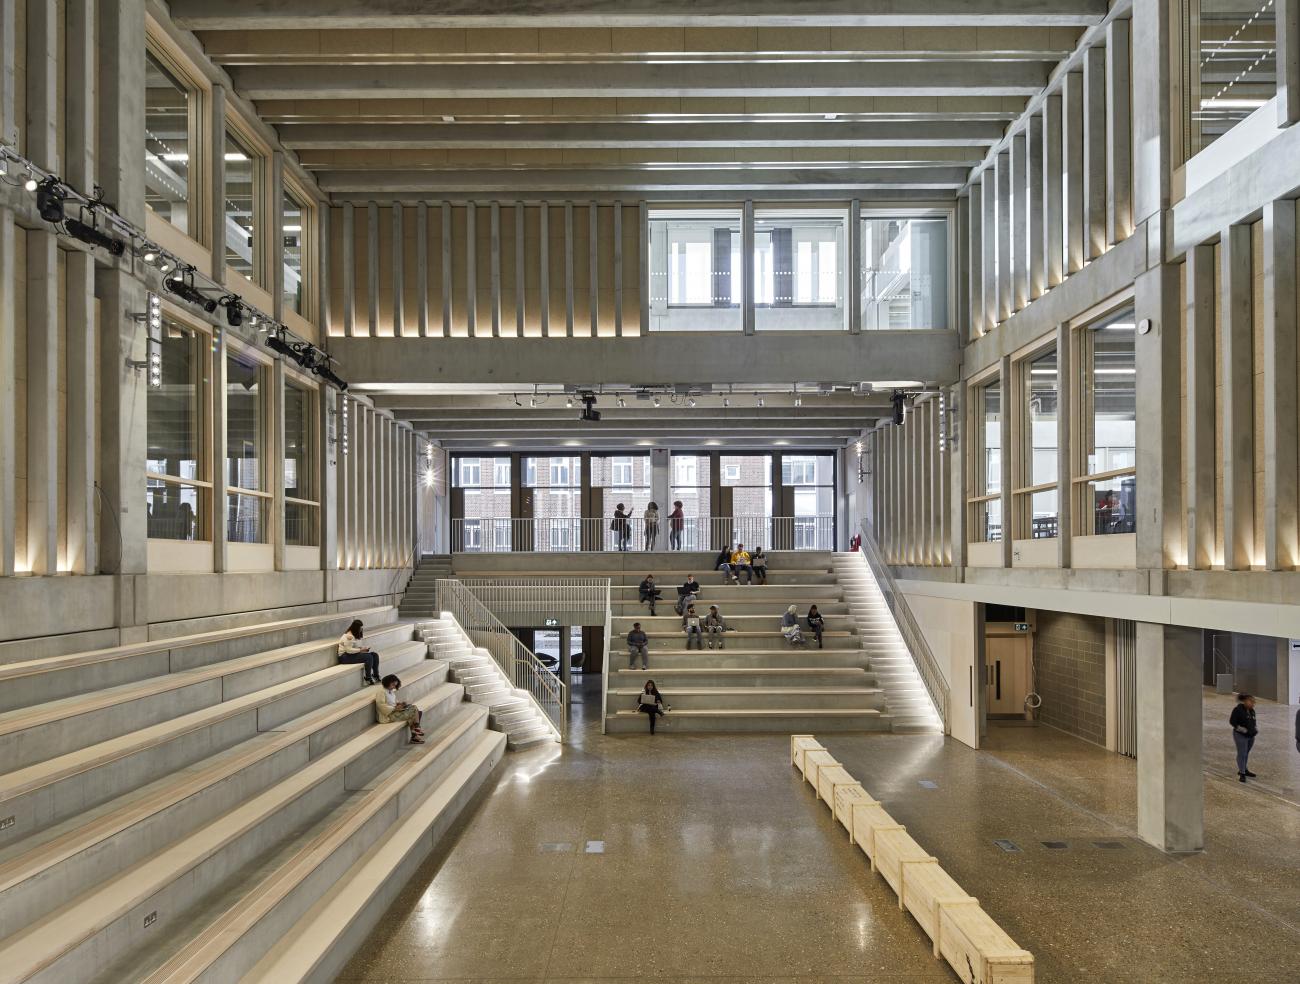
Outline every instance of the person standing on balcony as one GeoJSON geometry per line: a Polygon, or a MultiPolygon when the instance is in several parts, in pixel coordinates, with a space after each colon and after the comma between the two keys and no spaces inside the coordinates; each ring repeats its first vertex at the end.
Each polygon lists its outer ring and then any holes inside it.
{"type": "Polygon", "coordinates": [[[624,503],[618,503],[611,524],[610,529],[615,532],[618,550],[625,553],[628,549],[628,544],[630,536],[630,525],[631,511],[625,511],[624,503]]]}
{"type": "Polygon", "coordinates": [[[682,619],[682,625],[686,638],[686,649],[690,650],[692,638],[696,643],[698,649],[703,650],[703,631],[701,620],[693,604],[686,609],[682,619]]]}
{"type": "Polygon", "coordinates": [[[708,638],[708,649],[713,650],[715,636],[718,642],[718,649],[725,649],[725,643],[724,634],[728,627],[717,606],[712,605],[703,621],[703,626],[708,638]]]}
{"type": "Polygon", "coordinates": [[[813,634],[819,649],[824,648],[823,643],[824,619],[820,613],[816,605],[812,605],[809,610],[806,619],[809,629],[813,634]]]}
{"type": "Polygon", "coordinates": [[[659,525],[659,512],[657,504],[651,501],[647,506],[643,514],[645,546],[645,551],[652,551],[655,547],[659,525]]]}
{"type": "Polygon", "coordinates": [[[752,582],[762,585],[766,585],[767,581],[767,563],[768,559],[762,547],[760,546],[755,549],[751,559],[752,573],[752,582]]]}
{"type": "Polygon", "coordinates": [[[655,616],[655,609],[657,601],[661,593],[654,580],[653,574],[648,574],[639,585],[639,602],[644,603],[648,602],[650,616],[655,616]]]}
{"type": "Polygon", "coordinates": [[[352,622],[337,644],[338,663],[347,664],[363,664],[363,677],[364,685],[368,686],[380,683],[378,668],[379,664],[379,655],[361,642],[363,635],[363,622],[358,619],[352,622]]]}
{"type": "Polygon", "coordinates": [[[1243,693],[1238,695],[1238,702],[1231,713],[1229,722],[1233,730],[1233,736],[1236,747],[1236,759],[1240,782],[1245,783],[1248,778],[1256,778],[1256,774],[1248,769],[1248,757],[1258,732],[1255,710],[1255,699],[1252,695],[1243,693]]]}
{"type": "Polygon", "coordinates": [[[684,527],[684,511],[682,501],[676,500],[673,504],[673,509],[669,516],[670,529],[669,536],[669,546],[671,550],[681,550],[682,544],[682,535],[684,527]]]}
{"type": "Polygon", "coordinates": [[[634,669],[637,656],[639,655],[643,671],[648,668],[647,659],[648,638],[641,626],[641,622],[635,622],[632,629],[628,634],[626,638],[629,660],[629,669],[634,669]]]}

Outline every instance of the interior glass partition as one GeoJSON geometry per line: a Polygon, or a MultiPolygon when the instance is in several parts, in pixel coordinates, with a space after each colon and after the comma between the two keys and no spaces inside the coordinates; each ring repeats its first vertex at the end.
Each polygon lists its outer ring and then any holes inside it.
{"type": "Polygon", "coordinates": [[[649,248],[650,330],[692,330],[717,331],[741,329],[744,265],[741,260],[741,210],[737,208],[673,209],[650,210],[648,218],[649,248]]]}
{"type": "MultiPolygon", "coordinates": [[[[283,288],[284,306],[298,314],[304,314],[304,292],[303,243],[308,210],[292,193],[285,191],[282,202],[283,268],[283,288]]],[[[400,329],[394,332],[400,335],[400,329]]]]}
{"type": "Polygon", "coordinates": [[[316,450],[317,446],[316,432],[317,390],[313,387],[286,379],[284,394],[285,414],[284,433],[285,543],[291,546],[317,546],[319,542],[319,503],[316,450]]]}
{"type": "Polygon", "coordinates": [[[1135,314],[1131,308],[1085,327],[1078,335],[1082,375],[1080,390],[1081,460],[1076,485],[1083,495],[1076,532],[1085,535],[1105,535],[1135,532],[1136,498],[1136,411],[1135,314]]]}
{"type": "MultiPolygon", "coordinates": [[[[661,514],[666,518],[673,508],[672,501],[682,501],[684,514],[680,536],[669,543],[670,548],[690,550],[708,549],[710,541],[708,533],[712,511],[711,494],[712,458],[706,454],[674,454],[671,458],[671,500],[666,507],[661,503],[661,514]]],[[[670,535],[672,528],[666,527],[670,535]]]]}
{"type": "Polygon", "coordinates": [[[576,456],[525,457],[523,483],[528,504],[523,511],[520,535],[523,542],[532,544],[532,549],[540,551],[565,551],[582,549],[582,458],[576,456]]]}
{"type": "Polygon", "coordinates": [[[1277,94],[1277,9],[1283,5],[1275,0],[1183,0],[1179,6],[1185,90],[1183,119],[1185,132],[1184,153],[1188,158],[1210,145],[1277,94]]]}
{"type": "Polygon", "coordinates": [[[968,500],[970,508],[970,542],[1000,542],[1003,534],[1001,466],[1002,462],[1001,432],[1002,424],[1002,387],[1000,379],[995,378],[974,388],[974,415],[975,441],[972,464],[972,494],[968,500]]]}
{"type": "Polygon", "coordinates": [[[511,514],[511,458],[467,456],[453,459],[453,486],[461,491],[463,513],[458,530],[453,527],[453,549],[469,552],[511,550],[513,543],[513,526],[511,514]]]}
{"type": "Polygon", "coordinates": [[[268,543],[268,519],[272,493],[268,492],[264,466],[265,432],[269,369],[261,360],[232,346],[226,357],[226,456],[225,479],[227,488],[226,521],[227,541],[233,543],[268,543]]]}
{"type": "Polygon", "coordinates": [[[950,327],[948,320],[948,222],[946,218],[888,218],[866,217],[861,222],[862,247],[861,302],[862,329],[946,329],[950,327]]]}
{"type": "Polygon", "coordinates": [[[224,198],[225,233],[225,264],[250,280],[260,283],[261,251],[258,238],[255,234],[262,217],[256,215],[259,198],[259,160],[228,130],[225,137],[224,164],[225,179],[224,198]]]}
{"type": "Polygon", "coordinates": [[[1020,535],[1035,539],[1056,537],[1058,529],[1058,412],[1059,384],[1057,351],[1054,343],[1050,348],[1022,364],[1023,426],[1022,486],[1016,489],[1022,525],[1020,535]]]}
{"type": "Polygon", "coordinates": [[[755,328],[759,330],[787,329],[804,330],[843,330],[847,328],[847,306],[845,302],[845,270],[847,211],[833,209],[758,209],[755,213],[753,272],[755,280],[755,328]]]}

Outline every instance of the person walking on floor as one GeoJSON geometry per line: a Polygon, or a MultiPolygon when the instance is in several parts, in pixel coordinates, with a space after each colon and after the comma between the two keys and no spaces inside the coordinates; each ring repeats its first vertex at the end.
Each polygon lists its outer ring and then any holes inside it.
{"type": "Polygon", "coordinates": [[[816,605],[812,605],[806,617],[806,621],[810,630],[813,634],[819,649],[824,648],[823,643],[824,619],[820,613],[816,605]]]}
{"type": "Polygon", "coordinates": [[[673,504],[673,509],[668,518],[670,526],[669,537],[669,546],[671,550],[681,550],[682,544],[682,535],[684,527],[684,513],[682,501],[676,500],[673,504]]]}
{"type": "Polygon", "coordinates": [[[628,542],[630,538],[630,525],[631,511],[626,511],[624,503],[618,503],[609,528],[615,532],[618,550],[625,553],[628,549],[628,542]]]}
{"type": "Polygon", "coordinates": [[[626,640],[629,662],[628,669],[634,669],[637,657],[639,654],[642,670],[648,668],[647,658],[648,638],[641,626],[641,622],[635,622],[632,629],[627,635],[626,640]]]}
{"type": "Polygon", "coordinates": [[[751,559],[752,573],[752,582],[758,584],[763,585],[767,585],[767,563],[768,559],[762,547],[760,546],[755,549],[751,559]]]}
{"type": "Polygon", "coordinates": [[[363,664],[363,684],[368,686],[380,683],[378,667],[379,663],[379,654],[363,643],[363,622],[358,619],[352,622],[337,644],[338,662],[344,664],[363,664]]]}
{"type": "Polygon", "coordinates": [[[687,608],[682,618],[682,625],[686,638],[686,649],[690,650],[692,638],[696,643],[698,649],[703,650],[703,641],[701,620],[693,604],[687,608]]]}
{"type": "Polygon", "coordinates": [[[649,730],[651,735],[655,734],[656,719],[665,716],[665,706],[662,697],[653,680],[648,680],[638,698],[638,710],[649,715],[649,730]]]}
{"type": "Polygon", "coordinates": [[[725,649],[725,643],[724,634],[728,628],[716,605],[711,605],[704,619],[703,624],[708,641],[708,647],[711,651],[714,647],[714,640],[716,636],[719,650],[725,649]]]}
{"type": "Polygon", "coordinates": [[[797,607],[791,604],[781,618],[781,630],[785,639],[793,647],[802,647],[804,641],[797,614],[797,607]]]}
{"type": "Polygon", "coordinates": [[[415,703],[397,700],[397,692],[401,686],[401,680],[395,675],[389,674],[381,682],[381,691],[375,698],[378,722],[384,724],[402,721],[408,725],[411,744],[424,744],[424,733],[421,727],[422,712],[415,703]]]}
{"type": "Polygon", "coordinates": [[[1237,768],[1240,782],[1245,783],[1248,778],[1255,778],[1256,774],[1248,769],[1248,757],[1258,732],[1255,710],[1255,698],[1249,694],[1238,694],[1238,702],[1231,713],[1229,722],[1232,727],[1236,753],[1237,768]]]}
{"type": "Polygon", "coordinates": [[[659,524],[659,511],[656,503],[652,501],[647,506],[643,514],[645,550],[650,551],[655,549],[659,524]]]}
{"type": "Polygon", "coordinates": [[[653,574],[648,574],[639,585],[639,603],[649,603],[650,616],[655,616],[655,609],[657,601],[662,594],[655,583],[653,574]]]}

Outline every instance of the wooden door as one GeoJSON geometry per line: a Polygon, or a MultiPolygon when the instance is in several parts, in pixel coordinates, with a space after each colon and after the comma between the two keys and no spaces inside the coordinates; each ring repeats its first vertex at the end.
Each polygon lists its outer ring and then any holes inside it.
{"type": "Polygon", "coordinates": [[[1018,715],[1024,712],[1024,701],[1029,689],[1031,637],[1028,633],[991,634],[986,637],[986,670],[987,712],[991,715],[1018,715]]]}

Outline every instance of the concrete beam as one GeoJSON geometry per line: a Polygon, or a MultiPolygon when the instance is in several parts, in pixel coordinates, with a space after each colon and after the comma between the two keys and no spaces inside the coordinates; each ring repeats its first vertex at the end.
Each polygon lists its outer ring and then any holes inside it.
{"type": "Polygon", "coordinates": [[[691,359],[682,359],[683,335],[657,332],[612,343],[606,338],[445,338],[435,342],[419,339],[331,339],[329,351],[341,361],[343,377],[358,383],[412,384],[457,382],[520,385],[580,382],[581,366],[591,373],[591,381],[627,380],[634,384],[663,386],[678,383],[789,384],[794,373],[807,382],[843,380],[847,366],[865,379],[918,379],[925,382],[948,383],[957,380],[958,340],[956,331],[911,331],[816,334],[816,345],[806,332],[760,332],[748,338],[739,334],[713,333],[690,336],[691,359]]]}
{"type": "Polygon", "coordinates": [[[285,146],[297,149],[494,149],[506,146],[512,149],[586,148],[597,149],[674,147],[681,148],[738,147],[989,147],[1001,138],[1004,128],[1000,122],[979,120],[779,122],[756,120],[751,122],[577,123],[284,123],[277,128],[285,146]]]}
{"type": "Polygon", "coordinates": [[[912,94],[923,96],[1033,96],[1045,85],[1053,63],[1042,61],[955,59],[946,60],[734,63],[682,62],[600,64],[597,68],[577,63],[374,65],[274,65],[231,67],[232,78],[244,97],[255,100],[366,99],[370,98],[455,99],[635,97],[652,98],[694,97],[877,96],[912,94]]]}
{"type": "Polygon", "coordinates": [[[306,4],[269,4],[262,0],[226,0],[218,6],[204,0],[172,0],[170,5],[174,21],[191,30],[395,29],[501,27],[615,27],[744,26],[748,27],[833,26],[885,27],[892,26],[986,27],[991,26],[1085,26],[1097,23],[1106,15],[1106,0],[918,0],[909,4],[890,0],[806,0],[794,6],[783,0],[641,0],[585,0],[580,10],[513,0],[457,0],[432,7],[407,0],[328,0],[306,4]]]}

